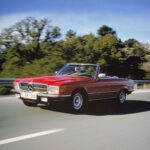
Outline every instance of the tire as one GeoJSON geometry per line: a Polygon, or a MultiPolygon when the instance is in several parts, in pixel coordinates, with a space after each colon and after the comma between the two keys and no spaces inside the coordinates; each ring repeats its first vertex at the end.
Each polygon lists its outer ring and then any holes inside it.
{"type": "Polygon", "coordinates": [[[125,90],[121,90],[118,94],[117,98],[117,102],[119,105],[123,105],[125,103],[126,99],[126,91],[125,90]]]}
{"type": "Polygon", "coordinates": [[[86,104],[86,95],[85,97],[84,92],[83,92],[78,91],[74,93],[72,97],[72,107],[75,112],[81,112],[85,110],[86,104]]]}
{"type": "Polygon", "coordinates": [[[23,102],[26,106],[35,107],[37,106],[37,103],[31,102],[27,100],[24,99],[22,100],[23,102]]]}

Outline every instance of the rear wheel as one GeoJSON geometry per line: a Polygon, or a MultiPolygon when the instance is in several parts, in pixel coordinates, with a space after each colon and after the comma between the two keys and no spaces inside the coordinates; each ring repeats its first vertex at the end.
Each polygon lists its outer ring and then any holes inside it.
{"type": "Polygon", "coordinates": [[[37,106],[37,103],[32,102],[25,99],[22,100],[23,102],[26,106],[35,107],[37,106]]]}
{"type": "Polygon", "coordinates": [[[86,105],[86,101],[85,96],[83,92],[78,91],[74,93],[72,97],[72,106],[74,111],[76,112],[80,112],[84,110],[86,105]]]}
{"type": "Polygon", "coordinates": [[[124,90],[122,90],[118,93],[117,102],[120,106],[121,105],[125,103],[126,99],[126,91],[124,90]]]}

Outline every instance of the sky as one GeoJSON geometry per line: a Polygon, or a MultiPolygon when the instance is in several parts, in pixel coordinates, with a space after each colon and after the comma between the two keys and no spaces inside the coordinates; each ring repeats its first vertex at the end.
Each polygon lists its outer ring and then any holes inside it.
{"type": "Polygon", "coordinates": [[[51,21],[51,25],[55,26],[59,26],[61,28],[61,32],[64,34],[70,29],[74,30],[78,35],[82,35],[90,33],[96,34],[99,27],[103,25],[107,25],[111,27],[116,31],[119,38],[124,41],[130,38],[133,38],[141,42],[150,43],[150,0],[0,0],[0,33],[5,28],[7,28],[13,25],[17,22],[28,17],[34,17],[38,19],[47,18],[51,21]]]}

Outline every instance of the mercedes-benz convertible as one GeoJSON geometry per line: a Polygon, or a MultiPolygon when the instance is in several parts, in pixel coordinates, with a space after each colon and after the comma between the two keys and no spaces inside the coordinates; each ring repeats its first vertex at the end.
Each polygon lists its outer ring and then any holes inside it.
{"type": "Polygon", "coordinates": [[[100,66],[97,64],[86,64],[72,63],[67,64],[61,69],[53,76],[48,76],[38,77],[26,78],[16,79],[14,82],[14,88],[12,91],[16,93],[16,96],[22,100],[25,105],[30,106],[35,106],[41,104],[51,105],[52,102],[64,100],[69,100],[71,105],[70,106],[73,110],[77,112],[83,110],[87,107],[87,102],[91,101],[112,99],[118,103],[119,105],[123,105],[126,99],[126,95],[131,93],[133,90],[134,84],[133,80],[128,79],[124,78],[119,78],[115,76],[107,76],[101,72],[100,66]]]}

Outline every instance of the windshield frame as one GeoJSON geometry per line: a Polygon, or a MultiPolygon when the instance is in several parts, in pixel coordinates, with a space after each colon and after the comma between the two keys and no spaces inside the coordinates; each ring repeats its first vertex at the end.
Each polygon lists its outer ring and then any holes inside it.
{"type": "MultiPolygon", "coordinates": [[[[95,73],[93,77],[90,78],[97,79],[98,78],[98,75],[100,71],[100,68],[98,64],[88,64],[88,63],[87,64],[84,64],[84,63],[69,63],[65,65],[56,73],[56,76],[64,76],[66,74],[62,75],[62,73],[67,66],[69,66],[69,65],[74,65],[74,66],[95,66],[95,73]]],[[[75,76],[75,74],[70,74],[70,76],[75,76]]],[[[86,74],[85,77],[87,77],[86,74]]],[[[80,76],[79,74],[78,76],[80,76]]],[[[67,74],[66,75],[67,75],[67,74]]],[[[83,75],[84,76],[84,75],[83,75]]]]}

